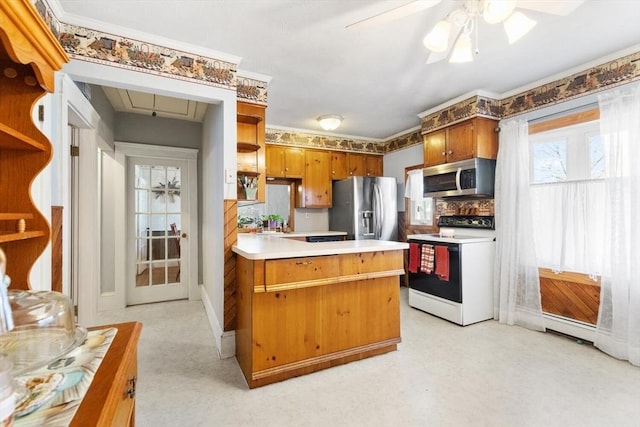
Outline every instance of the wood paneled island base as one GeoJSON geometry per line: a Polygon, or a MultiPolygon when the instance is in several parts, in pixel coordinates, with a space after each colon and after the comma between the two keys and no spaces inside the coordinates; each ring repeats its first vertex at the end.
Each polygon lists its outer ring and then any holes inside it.
{"type": "Polygon", "coordinates": [[[239,255],[237,260],[238,294],[238,323],[236,333],[236,356],[250,388],[256,387],[395,350],[400,340],[399,277],[403,272],[403,249],[277,259],[248,259],[239,255]]]}

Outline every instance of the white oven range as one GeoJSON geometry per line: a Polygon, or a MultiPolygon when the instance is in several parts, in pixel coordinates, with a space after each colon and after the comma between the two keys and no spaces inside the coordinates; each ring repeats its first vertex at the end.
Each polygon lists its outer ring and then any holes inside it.
{"type": "Polygon", "coordinates": [[[407,236],[407,240],[410,245],[409,282],[409,305],[413,307],[463,326],[493,318],[493,273],[495,250],[495,237],[494,216],[439,216],[440,234],[416,234],[407,236]],[[448,276],[437,274],[439,262],[443,265],[448,264],[448,276]],[[433,265],[429,265],[430,258],[433,265]]]}

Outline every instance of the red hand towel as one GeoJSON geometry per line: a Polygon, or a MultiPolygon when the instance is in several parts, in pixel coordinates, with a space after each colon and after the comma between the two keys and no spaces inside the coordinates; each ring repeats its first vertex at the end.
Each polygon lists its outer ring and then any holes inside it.
{"type": "Polygon", "coordinates": [[[420,267],[421,271],[427,274],[431,274],[433,272],[434,264],[434,249],[433,245],[422,244],[421,257],[420,267]]]}
{"type": "Polygon", "coordinates": [[[417,243],[410,243],[409,254],[409,271],[412,273],[417,273],[420,261],[420,245],[417,243]]]}
{"type": "Polygon", "coordinates": [[[449,281],[449,252],[447,246],[435,246],[435,272],[439,277],[442,281],[449,281]]]}

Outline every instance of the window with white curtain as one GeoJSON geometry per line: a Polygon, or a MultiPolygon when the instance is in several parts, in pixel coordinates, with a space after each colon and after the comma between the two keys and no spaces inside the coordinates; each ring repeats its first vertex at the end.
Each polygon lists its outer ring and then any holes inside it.
{"type": "Polygon", "coordinates": [[[592,121],[530,135],[529,141],[531,150],[531,174],[530,178],[534,227],[534,236],[539,267],[550,268],[559,271],[573,271],[593,275],[600,275],[603,243],[604,193],[604,181],[605,167],[604,152],[599,132],[599,121],[592,121]]]}
{"type": "Polygon", "coordinates": [[[425,198],[418,200],[410,200],[410,225],[421,225],[428,226],[433,225],[433,208],[434,202],[432,198],[425,198]]]}

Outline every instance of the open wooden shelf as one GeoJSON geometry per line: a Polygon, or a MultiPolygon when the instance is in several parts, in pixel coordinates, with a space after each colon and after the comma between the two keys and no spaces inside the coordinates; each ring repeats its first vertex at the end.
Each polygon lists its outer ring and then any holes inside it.
{"type": "Polygon", "coordinates": [[[249,142],[242,142],[238,141],[237,144],[237,151],[240,152],[254,152],[260,149],[261,147],[255,143],[249,142]]]}
{"type": "Polygon", "coordinates": [[[256,124],[262,121],[263,119],[262,117],[258,115],[237,113],[237,122],[252,124],[256,124]]]}
{"type": "Polygon", "coordinates": [[[37,231],[28,231],[20,233],[14,232],[16,233],[8,233],[4,234],[0,233],[0,243],[4,243],[23,240],[31,239],[41,237],[48,236],[48,231],[41,230],[37,231]]]}
{"type": "Polygon", "coordinates": [[[246,170],[237,170],[237,175],[239,176],[243,175],[248,176],[259,176],[261,175],[259,172],[246,170]]]}
{"type": "Polygon", "coordinates": [[[34,217],[32,213],[0,213],[0,220],[10,220],[29,219],[33,219],[33,216],[34,217]]]}
{"type": "Polygon", "coordinates": [[[0,122],[0,147],[6,149],[19,150],[46,151],[46,146],[32,138],[16,130],[11,128],[0,122]]]}

